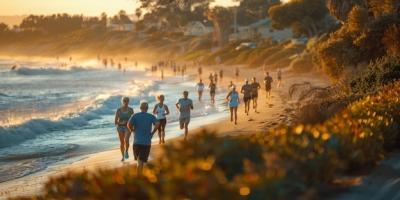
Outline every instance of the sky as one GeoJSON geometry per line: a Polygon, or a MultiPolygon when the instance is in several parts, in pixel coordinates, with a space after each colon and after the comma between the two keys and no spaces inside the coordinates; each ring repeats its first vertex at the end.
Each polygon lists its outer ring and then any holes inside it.
{"type": "MultiPolygon", "coordinates": [[[[57,13],[80,14],[92,16],[99,16],[102,12],[106,12],[109,15],[114,15],[122,9],[130,13],[134,14],[135,8],[139,5],[137,0],[0,0],[0,15],[17,15],[40,14],[52,14],[57,13]]],[[[218,5],[227,6],[232,5],[232,0],[216,0],[215,4],[218,5]]]]}

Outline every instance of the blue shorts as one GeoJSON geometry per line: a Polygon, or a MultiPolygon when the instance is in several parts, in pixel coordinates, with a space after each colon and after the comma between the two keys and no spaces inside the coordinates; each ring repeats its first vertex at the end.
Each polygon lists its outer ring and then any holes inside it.
{"type": "Polygon", "coordinates": [[[128,128],[125,126],[117,126],[117,129],[118,133],[129,133],[130,132],[128,128]]]}

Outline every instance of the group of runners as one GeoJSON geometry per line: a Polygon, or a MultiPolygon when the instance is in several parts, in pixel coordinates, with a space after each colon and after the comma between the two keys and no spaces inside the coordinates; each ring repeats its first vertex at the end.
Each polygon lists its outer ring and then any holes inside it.
{"type": "MultiPolygon", "coordinates": [[[[134,159],[138,161],[138,174],[142,173],[144,163],[148,161],[151,145],[151,139],[157,131],[159,138],[159,144],[165,143],[165,130],[167,123],[167,117],[170,113],[168,106],[164,103],[165,99],[164,95],[157,96],[158,103],[154,105],[152,113],[148,113],[149,105],[146,101],[140,101],[140,112],[136,113],[129,105],[129,97],[123,97],[121,101],[122,106],[116,110],[115,121],[120,142],[120,149],[122,157],[121,162],[129,158],[129,152],[128,154],[130,136],[134,131],[133,148],[133,153],[134,159]]],[[[243,101],[245,105],[245,114],[249,116],[251,102],[254,110],[257,114],[257,102],[261,85],[254,76],[251,81],[246,79],[244,84],[241,88],[240,92],[243,97],[243,101]]],[[[181,130],[184,130],[184,138],[187,139],[188,135],[188,127],[190,122],[191,112],[193,109],[193,102],[189,97],[189,91],[183,91],[183,97],[179,99],[175,105],[179,113],[179,122],[181,130]]],[[[238,107],[241,102],[240,94],[232,80],[229,85],[229,91],[226,97],[230,112],[230,120],[237,125],[237,113],[238,107]]],[[[214,105],[217,87],[218,77],[222,78],[222,69],[219,74],[210,74],[208,87],[210,94],[210,101],[214,105]]],[[[271,91],[273,79],[267,71],[264,80],[267,99],[271,97],[271,91]]],[[[196,84],[196,89],[198,93],[198,100],[202,101],[204,91],[206,87],[202,79],[196,84]]],[[[278,74],[278,87],[281,83],[281,72],[279,69],[278,74]]],[[[238,76],[239,72],[237,68],[234,74],[238,76]]],[[[203,70],[199,67],[199,73],[203,70]]]]}

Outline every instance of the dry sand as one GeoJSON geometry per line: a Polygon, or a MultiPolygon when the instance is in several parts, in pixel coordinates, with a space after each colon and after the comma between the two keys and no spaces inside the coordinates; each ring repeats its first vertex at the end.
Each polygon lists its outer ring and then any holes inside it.
{"type": "MultiPolygon", "coordinates": [[[[295,83],[302,83],[306,81],[310,82],[314,85],[323,87],[329,85],[327,77],[320,74],[313,73],[296,75],[288,72],[283,72],[283,82],[280,88],[277,87],[277,81],[273,82],[272,97],[267,100],[262,81],[264,77],[264,73],[261,68],[253,69],[244,68],[240,65],[240,81],[230,77],[234,77],[235,66],[211,66],[203,69],[203,80],[208,85],[208,76],[210,72],[217,72],[221,69],[224,70],[224,79],[218,83],[218,87],[226,87],[231,79],[240,90],[240,88],[245,78],[256,77],[262,87],[259,97],[258,104],[258,114],[251,110],[249,117],[244,114],[243,101],[238,110],[238,125],[234,125],[229,119],[200,127],[216,131],[220,134],[227,135],[249,134],[256,132],[265,131],[282,123],[290,124],[294,111],[293,104],[288,97],[288,90],[291,85],[295,83]]],[[[45,182],[52,176],[58,176],[68,171],[93,170],[100,168],[114,168],[136,163],[131,159],[127,162],[120,162],[120,153],[118,148],[113,150],[107,151],[85,156],[85,157],[75,161],[65,161],[50,166],[43,171],[36,173],[17,179],[0,183],[0,199],[9,197],[34,195],[40,193],[45,182]]],[[[154,157],[161,153],[158,145],[154,145],[150,156],[154,157]]],[[[198,68],[189,70],[189,73],[195,73],[198,68]]],[[[274,71],[271,76],[276,80],[276,74],[274,71]]],[[[183,139],[179,137],[166,142],[183,139]]],[[[190,134],[194,134],[199,130],[192,130],[190,134]]],[[[198,98],[192,95],[191,98],[198,98]]]]}

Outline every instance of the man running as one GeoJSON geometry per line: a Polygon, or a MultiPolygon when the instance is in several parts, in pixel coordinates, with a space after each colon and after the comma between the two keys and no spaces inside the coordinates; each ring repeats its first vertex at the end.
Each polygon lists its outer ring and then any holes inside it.
{"type": "Polygon", "coordinates": [[[245,85],[243,85],[241,89],[241,93],[245,96],[243,98],[245,105],[245,112],[248,116],[249,115],[250,101],[252,97],[252,88],[247,79],[245,81],[245,85]]]}
{"type": "Polygon", "coordinates": [[[253,77],[253,81],[251,85],[252,89],[252,94],[253,108],[257,114],[257,105],[258,95],[258,91],[261,87],[259,83],[257,82],[255,77],[253,77]]]}
{"type": "Polygon", "coordinates": [[[240,78],[239,77],[239,69],[240,68],[236,67],[235,72],[236,79],[240,78]]]}
{"type": "Polygon", "coordinates": [[[198,94],[198,100],[201,101],[202,99],[202,95],[205,87],[203,81],[202,83],[202,79],[201,78],[199,83],[197,83],[196,87],[198,94]]]}
{"type": "Polygon", "coordinates": [[[154,110],[153,108],[153,113],[156,117],[157,121],[161,124],[160,125],[158,129],[159,140],[159,144],[161,144],[165,143],[165,129],[167,122],[166,115],[169,115],[169,110],[168,106],[164,104],[165,97],[163,96],[165,95],[161,95],[157,97],[159,101],[159,103],[155,105],[154,110]]]}
{"type": "Polygon", "coordinates": [[[176,102],[176,107],[179,111],[180,112],[179,119],[180,127],[181,129],[185,129],[185,140],[187,140],[188,132],[188,126],[190,122],[190,111],[193,110],[193,101],[187,97],[189,95],[188,91],[184,91],[183,94],[183,98],[179,99],[177,103],[176,102]]]}
{"type": "Polygon", "coordinates": [[[154,134],[159,128],[159,123],[154,115],[147,113],[148,109],[148,103],[143,100],[140,104],[140,108],[141,112],[132,115],[128,122],[128,127],[131,132],[134,132],[134,142],[133,149],[135,160],[138,160],[137,172],[138,176],[142,174],[144,164],[147,163],[151,147],[151,140],[154,134]],[[152,126],[154,127],[152,131],[152,126]]]}
{"type": "Polygon", "coordinates": [[[211,103],[214,104],[215,102],[216,86],[216,84],[211,80],[209,87],[210,91],[210,93],[211,103]]]}
{"type": "Polygon", "coordinates": [[[269,72],[266,72],[266,77],[264,79],[266,93],[266,97],[269,98],[270,98],[271,94],[271,91],[273,79],[272,78],[269,74],[269,72]]]}

